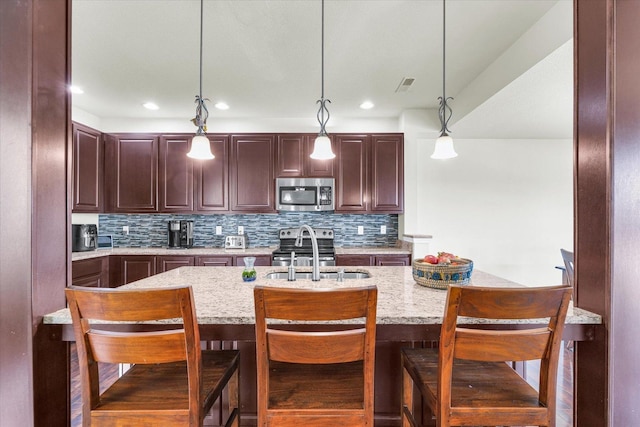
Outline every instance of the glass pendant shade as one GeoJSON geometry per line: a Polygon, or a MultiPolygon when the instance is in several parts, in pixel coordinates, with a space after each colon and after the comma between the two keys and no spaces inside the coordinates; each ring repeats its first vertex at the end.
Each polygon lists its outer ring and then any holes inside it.
{"type": "Polygon", "coordinates": [[[215,158],[211,151],[210,146],[210,142],[206,136],[203,134],[201,135],[197,135],[192,139],[192,143],[191,148],[187,156],[191,158],[204,160],[207,159],[211,159],[215,158]]]}
{"type": "Polygon", "coordinates": [[[324,135],[318,135],[314,143],[314,149],[310,156],[312,159],[319,160],[329,160],[335,158],[335,155],[332,150],[331,146],[331,142],[328,136],[324,135]]]}
{"type": "Polygon", "coordinates": [[[453,139],[449,135],[445,133],[439,137],[436,141],[434,152],[431,156],[432,159],[447,159],[457,157],[458,155],[454,149],[453,143],[453,139]]]}

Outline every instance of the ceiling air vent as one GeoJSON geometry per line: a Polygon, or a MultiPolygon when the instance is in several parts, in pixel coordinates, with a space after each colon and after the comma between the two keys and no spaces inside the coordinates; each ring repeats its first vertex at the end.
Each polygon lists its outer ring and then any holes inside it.
{"type": "Polygon", "coordinates": [[[407,92],[410,88],[413,83],[414,83],[415,79],[413,78],[404,77],[401,81],[395,92],[397,93],[402,92],[407,92]]]}

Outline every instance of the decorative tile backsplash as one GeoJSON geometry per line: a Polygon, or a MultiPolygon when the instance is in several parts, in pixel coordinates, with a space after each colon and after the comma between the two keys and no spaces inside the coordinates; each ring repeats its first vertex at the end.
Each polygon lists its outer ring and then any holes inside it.
{"type": "Polygon", "coordinates": [[[243,226],[249,247],[263,247],[278,246],[278,230],[285,228],[293,228],[305,224],[315,228],[330,228],[334,230],[335,246],[378,246],[383,247],[394,246],[398,237],[398,215],[376,214],[371,215],[323,213],[281,213],[277,214],[208,215],[170,214],[99,214],[99,235],[112,235],[114,247],[161,247],[167,245],[167,223],[171,220],[194,220],[194,246],[223,247],[225,236],[238,234],[238,226],[243,226]],[[222,235],[215,235],[216,226],[222,226],[222,235]],[[129,226],[129,235],[123,234],[123,226],[129,226]],[[363,226],[364,234],[357,235],[358,226],[363,226]],[[381,226],[386,226],[386,234],[380,234],[381,226]]]}

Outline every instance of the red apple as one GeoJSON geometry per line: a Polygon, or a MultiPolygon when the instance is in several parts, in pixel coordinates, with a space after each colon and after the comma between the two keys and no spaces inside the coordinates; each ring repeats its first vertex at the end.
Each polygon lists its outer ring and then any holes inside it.
{"type": "Polygon", "coordinates": [[[434,255],[426,255],[422,261],[430,264],[438,264],[438,258],[434,255]]]}

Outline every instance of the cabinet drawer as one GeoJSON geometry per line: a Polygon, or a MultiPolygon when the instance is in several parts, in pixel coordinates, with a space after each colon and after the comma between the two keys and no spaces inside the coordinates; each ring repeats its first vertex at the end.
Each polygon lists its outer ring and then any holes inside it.
{"type": "Polygon", "coordinates": [[[106,264],[106,257],[97,258],[75,261],[72,264],[72,278],[75,279],[83,277],[92,275],[101,274],[103,268],[103,264],[106,264]]]}

